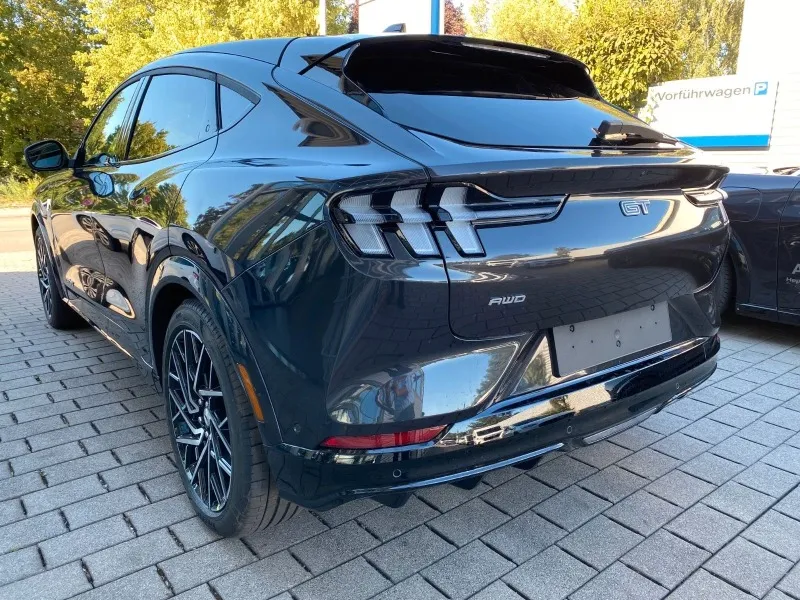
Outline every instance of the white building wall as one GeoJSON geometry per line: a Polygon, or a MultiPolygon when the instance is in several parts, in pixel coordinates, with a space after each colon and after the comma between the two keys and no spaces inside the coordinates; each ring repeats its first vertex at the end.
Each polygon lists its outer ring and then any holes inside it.
{"type": "MultiPolygon", "coordinates": [[[[777,75],[778,86],[770,147],[766,150],[708,152],[712,156],[728,166],[739,167],[767,168],[771,169],[788,166],[800,166],[800,66],[796,66],[794,71],[777,75]]],[[[747,114],[740,117],[746,120],[747,114]]]]}
{"type": "MultiPolygon", "coordinates": [[[[406,23],[406,33],[425,34],[431,34],[432,0],[360,0],[359,7],[359,33],[375,34],[382,32],[390,25],[401,23],[406,23]]],[[[436,0],[440,3],[439,20],[439,32],[443,32],[443,0],[436,0]]]]}
{"type": "Polygon", "coordinates": [[[797,49],[797,37],[800,24],[800,0],[745,0],[745,5],[741,40],[736,73],[741,75],[760,74],[780,74],[800,71],[800,54],[797,49]]]}
{"type": "Polygon", "coordinates": [[[800,52],[798,44],[798,33],[800,29],[800,0],[745,0],[745,5],[741,40],[737,66],[737,75],[767,77],[779,80],[770,149],[765,151],[712,153],[727,165],[775,168],[794,165],[800,166],[800,52]]]}

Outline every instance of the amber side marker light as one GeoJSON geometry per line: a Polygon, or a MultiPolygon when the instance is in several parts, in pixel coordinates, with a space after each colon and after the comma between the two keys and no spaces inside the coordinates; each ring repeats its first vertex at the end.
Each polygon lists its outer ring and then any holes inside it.
{"type": "Polygon", "coordinates": [[[264,421],[263,413],[255,390],[251,380],[249,374],[244,366],[240,364],[237,364],[237,369],[240,375],[244,388],[252,407],[254,415],[259,423],[264,421]]]}
{"type": "Polygon", "coordinates": [[[419,444],[429,442],[441,433],[448,426],[445,425],[395,433],[354,436],[335,436],[327,438],[319,445],[324,448],[341,449],[374,449],[398,447],[419,444]]]}

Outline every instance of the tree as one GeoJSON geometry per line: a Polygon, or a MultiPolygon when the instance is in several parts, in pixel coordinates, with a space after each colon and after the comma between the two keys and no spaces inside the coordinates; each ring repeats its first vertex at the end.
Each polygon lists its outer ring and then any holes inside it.
{"type": "Polygon", "coordinates": [[[562,51],[567,45],[571,24],[574,19],[574,14],[558,0],[502,0],[495,8],[489,33],[490,37],[523,44],[562,51]]]}
{"type": "Polygon", "coordinates": [[[744,0],[679,0],[680,7],[679,24],[679,35],[681,43],[682,63],[680,78],[708,77],[735,73],[741,33],[744,5],[744,0]]]}
{"type": "Polygon", "coordinates": [[[738,56],[744,0],[578,0],[573,11],[559,0],[499,0],[488,28],[489,0],[476,0],[471,9],[470,35],[482,35],[486,33],[495,38],[558,50],[574,56],[587,64],[602,94],[610,101],[632,111],[645,102],[648,87],[655,83],[671,79],[714,76],[734,73],[738,56]]]}
{"type": "Polygon", "coordinates": [[[350,20],[351,10],[345,0],[327,0],[326,13],[326,31],[327,35],[339,35],[348,33],[350,25],[350,20]]]}
{"type": "Polygon", "coordinates": [[[466,29],[464,13],[461,5],[456,6],[452,0],[445,0],[444,5],[444,34],[462,36],[466,35],[466,29]]]}
{"type": "Polygon", "coordinates": [[[9,174],[26,176],[30,174],[22,165],[22,150],[28,144],[39,139],[54,138],[61,140],[70,148],[74,148],[83,132],[82,120],[85,115],[80,90],[81,74],[71,60],[72,54],[85,48],[87,35],[82,19],[84,7],[80,1],[42,0],[0,0],[0,178],[9,174]]]}
{"type": "MultiPolygon", "coordinates": [[[[96,108],[122,80],[148,62],[187,48],[239,39],[312,35],[317,33],[318,1],[312,0],[87,0],[86,24],[94,31],[91,37],[92,47],[87,51],[79,54],[76,59],[85,74],[83,89],[87,105],[96,108]]],[[[344,32],[347,26],[347,5],[345,0],[328,0],[327,25],[330,33],[344,32]]]]}
{"type": "Polygon", "coordinates": [[[474,0],[469,7],[469,19],[466,24],[467,34],[473,37],[487,37],[490,27],[490,8],[488,0],[474,0]]]}
{"type": "Polygon", "coordinates": [[[347,33],[351,34],[359,32],[359,0],[355,0],[350,4],[349,11],[349,17],[347,33]]]}
{"type": "Polygon", "coordinates": [[[680,18],[676,2],[660,0],[584,0],[579,4],[566,52],[586,63],[601,93],[608,101],[632,112],[644,104],[650,85],[679,77],[681,70],[681,45],[677,27],[680,18]]]}

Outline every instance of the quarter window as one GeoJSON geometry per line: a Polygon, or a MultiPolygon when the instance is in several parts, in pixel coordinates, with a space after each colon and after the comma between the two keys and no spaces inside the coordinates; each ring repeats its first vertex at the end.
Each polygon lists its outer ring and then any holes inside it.
{"type": "Polygon", "coordinates": [[[120,90],[105,106],[98,116],[88,134],[84,145],[86,159],[85,164],[97,164],[103,156],[118,158],[119,149],[118,147],[121,137],[126,114],[137,89],[138,84],[134,83],[120,90]]]}
{"type": "Polygon", "coordinates": [[[251,101],[226,86],[220,85],[220,109],[222,120],[222,128],[224,129],[236,123],[244,114],[248,112],[253,105],[251,101]]]}
{"type": "Polygon", "coordinates": [[[155,156],[174,149],[190,145],[207,137],[216,131],[215,82],[209,79],[187,75],[167,74],[152,77],[146,91],[133,131],[127,159],[141,159],[155,156]]]}

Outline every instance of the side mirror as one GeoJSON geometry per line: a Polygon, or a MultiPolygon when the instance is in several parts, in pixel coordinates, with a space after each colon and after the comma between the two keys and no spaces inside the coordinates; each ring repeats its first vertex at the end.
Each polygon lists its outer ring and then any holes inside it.
{"type": "Polygon", "coordinates": [[[65,168],[69,166],[69,157],[65,148],[61,143],[55,140],[44,140],[32,144],[25,148],[24,155],[27,163],[32,170],[39,172],[57,171],[65,168]]]}

